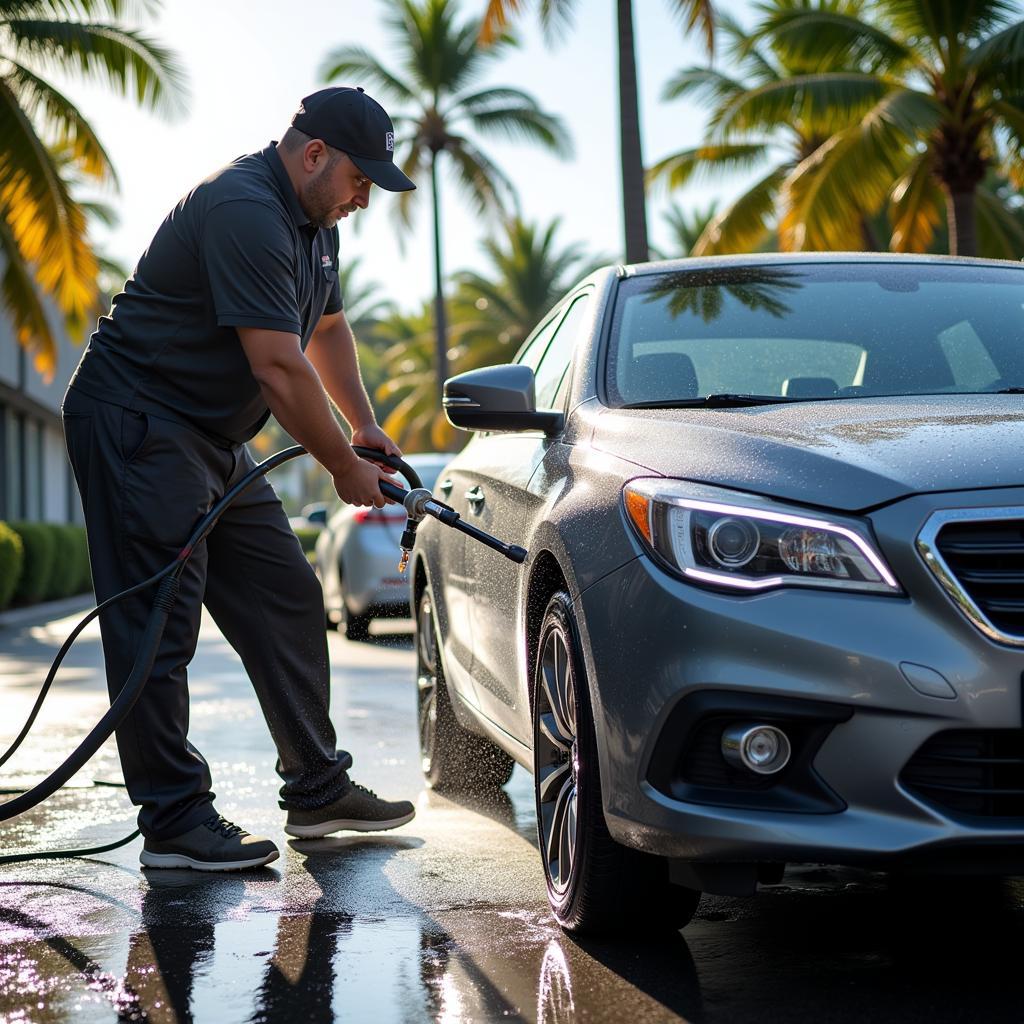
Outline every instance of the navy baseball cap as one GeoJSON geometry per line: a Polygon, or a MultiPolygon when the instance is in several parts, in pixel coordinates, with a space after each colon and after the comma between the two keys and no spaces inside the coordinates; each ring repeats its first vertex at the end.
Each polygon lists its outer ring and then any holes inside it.
{"type": "Polygon", "coordinates": [[[394,129],[392,121],[382,106],[366,94],[362,88],[330,87],[318,91],[304,98],[291,122],[292,126],[301,132],[347,154],[364,175],[383,189],[395,192],[415,189],[415,185],[394,162],[394,129]]]}

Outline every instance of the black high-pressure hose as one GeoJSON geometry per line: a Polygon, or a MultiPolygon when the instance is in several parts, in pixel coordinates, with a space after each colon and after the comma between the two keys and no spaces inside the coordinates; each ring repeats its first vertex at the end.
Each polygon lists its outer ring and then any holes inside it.
{"type": "MultiPolygon", "coordinates": [[[[13,755],[28,734],[65,655],[86,625],[108,606],[156,583],[160,584],[131,673],[108,710],[71,755],[43,781],[0,806],[0,821],[8,820],[31,809],[62,786],[85,765],[131,711],[149,677],[167,620],[177,595],[180,576],[191,554],[210,532],[225,509],[257,479],[289,460],[307,453],[303,446],[294,446],[268,457],[232,487],[199,521],[189,539],[172,562],[154,576],[100,603],[76,626],[56,656],[27,722],[13,743],[0,758],[0,767],[13,755]]],[[[525,560],[526,550],[500,541],[462,521],[453,509],[433,499],[412,468],[402,459],[356,445],[353,450],[363,458],[398,469],[414,488],[410,492],[384,479],[379,485],[383,495],[404,505],[410,515],[402,538],[403,564],[414,541],[417,523],[428,514],[492,547],[519,563],[525,560]]],[[[80,856],[112,850],[135,839],[138,831],[114,844],[82,850],[0,856],[0,864],[50,857],[80,856]]]]}

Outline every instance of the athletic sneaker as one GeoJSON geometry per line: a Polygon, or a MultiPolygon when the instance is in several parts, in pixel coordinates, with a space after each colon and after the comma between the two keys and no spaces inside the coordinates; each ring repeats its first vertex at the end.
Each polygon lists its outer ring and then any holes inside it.
{"type": "Polygon", "coordinates": [[[317,838],[342,830],[365,832],[390,830],[411,821],[415,814],[414,805],[408,801],[384,801],[370,790],[353,782],[343,795],[324,807],[311,810],[288,810],[285,832],[299,838],[317,838]]]}
{"type": "Polygon", "coordinates": [[[228,821],[219,814],[215,814],[190,831],[168,840],[145,839],[139,860],[145,867],[166,868],[188,868],[210,871],[230,871],[263,866],[277,859],[280,854],[275,844],[265,837],[252,835],[240,827],[228,821]]]}

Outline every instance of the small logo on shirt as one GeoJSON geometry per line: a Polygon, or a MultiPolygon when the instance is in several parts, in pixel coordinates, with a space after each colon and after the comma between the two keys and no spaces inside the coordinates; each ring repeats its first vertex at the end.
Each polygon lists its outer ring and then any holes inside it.
{"type": "Polygon", "coordinates": [[[325,269],[331,268],[332,262],[330,255],[325,254],[321,256],[322,267],[325,269]]]}
{"type": "Polygon", "coordinates": [[[390,152],[394,150],[394,132],[386,132],[386,149],[390,152]]]}

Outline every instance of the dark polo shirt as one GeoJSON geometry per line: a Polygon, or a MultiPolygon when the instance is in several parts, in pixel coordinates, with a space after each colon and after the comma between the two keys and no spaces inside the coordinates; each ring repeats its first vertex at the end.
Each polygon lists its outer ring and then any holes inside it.
{"type": "Polygon", "coordinates": [[[189,425],[217,441],[237,444],[251,439],[270,415],[240,343],[235,327],[263,328],[299,335],[304,350],[321,316],[343,308],[338,279],[338,231],[315,228],[304,213],[273,143],[262,151],[240,157],[199,184],[180,201],[162,223],[121,293],[114,298],[109,314],[100,318],[70,385],[98,399],[189,425]]]}

